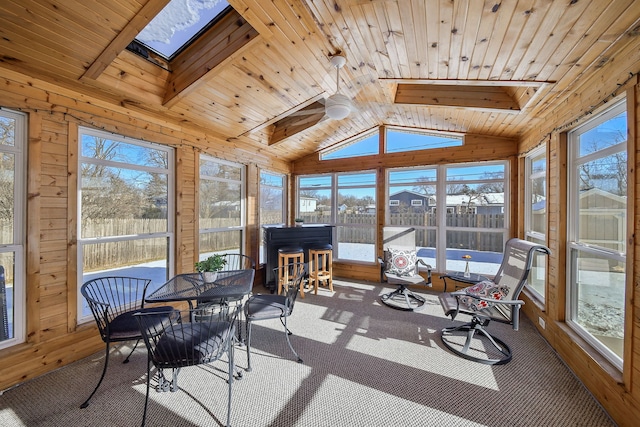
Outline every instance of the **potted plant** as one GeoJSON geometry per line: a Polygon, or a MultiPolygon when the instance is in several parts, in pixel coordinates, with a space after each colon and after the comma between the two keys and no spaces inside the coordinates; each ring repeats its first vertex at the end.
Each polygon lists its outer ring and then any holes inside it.
{"type": "Polygon", "coordinates": [[[215,273],[221,270],[227,262],[223,255],[215,254],[201,261],[195,262],[195,267],[196,271],[201,273],[203,278],[207,282],[211,282],[215,279],[216,275],[215,273]]]}
{"type": "Polygon", "coordinates": [[[304,223],[304,219],[302,218],[295,218],[294,222],[296,227],[302,227],[303,223],[304,223]]]}

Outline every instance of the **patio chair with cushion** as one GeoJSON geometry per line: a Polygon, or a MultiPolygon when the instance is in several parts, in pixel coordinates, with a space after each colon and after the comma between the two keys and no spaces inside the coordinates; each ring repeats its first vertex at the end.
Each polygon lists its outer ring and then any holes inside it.
{"type": "Polygon", "coordinates": [[[418,310],[424,306],[425,298],[412,292],[408,287],[412,285],[422,285],[431,286],[431,271],[432,267],[417,257],[415,241],[415,229],[403,227],[383,227],[383,244],[384,256],[378,259],[381,267],[381,281],[398,286],[395,290],[380,296],[382,302],[393,308],[409,311],[418,310]],[[420,265],[426,268],[427,280],[420,273],[420,265]]]}
{"type": "Polygon", "coordinates": [[[85,282],[81,288],[81,293],[86,300],[96,322],[100,335],[106,346],[105,360],[101,377],[93,391],[80,407],[85,409],[101,384],[107,371],[110,351],[110,344],[115,342],[136,341],[135,345],[123,363],[128,363],[130,357],[133,353],[142,337],[137,323],[133,316],[137,313],[144,312],[161,312],[171,310],[172,306],[165,306],[146,308],[144,304],[147,289],[152,280],[130,277],[102,277],[85,282]]]}
{"type": "Polygon", "coordinates": [[[295,356],[298,363],[302,363],[303,361],[293,347],[288,336],[292,334],[287,325],[287,319],[292,314],[294,306],[302,281],[306,274],[306,267],[303,262],[280,267],[275,269],[275,277],[279,277],[279,269],[288,269],[287,274],[288,280],[283,285],[284,291],[282,295],[274,294],[257,294],[250,297],[245,304],[244,308],[245,314],[247,333],[246,349],[247,353],[247,371],[251,371],[251,356],[250,347],[252,332],[252,326],[253,322],[279,318],[283,326],[287,343],[295,356]]]}
{"type": "Polygon", "coordinates": [[[226,426],[230,426],[232,385],[234,377],[234,336],[238,306],[228,306],[220,305],[218,310],[208,316],[201,316],[198,321],[189,321],[196,318],[194,309],[181,311],[168,309],[163,312],[140,313],[135,316],[148,351],[147,384],[142,426],[146,423],[151,377],[151,364],[157,368],[158,385],[155,389],[159,392],[169,391],[174,392],[179,389],[177,380],[180,368],[212,363],[219,360],[226,354],[228,369],[227,413],[226,426]],[[171,368],[171,379],[166,379],[165,372],[171,368]]]}
{"type": "Polygon", "coordinates": [[[457,355],[470,360],[486,364],[496,365],[508,363],[512,358],[512,351],[506,343],[488,332],[487,328],[491,320],[511,325],[513,330],[519,330],[519,311],[524,302],[518,299],[525,285],[536,254],[544,256],[550,254],[550,250],[544,246],[524,240],[514,238],[506,241],[502,262],[493,280],[486,280],[457,291],[441,293],[439,299],[445,313],[454,320],[458,314],[471,315],[471,321],[461,325],[444,328],[441,333],[441,338],[444,345],[457,355]],[[490,346],[471,346],[475,336],[490,346]],[[496,351],[491,351],[493,347],[496,351]]]}

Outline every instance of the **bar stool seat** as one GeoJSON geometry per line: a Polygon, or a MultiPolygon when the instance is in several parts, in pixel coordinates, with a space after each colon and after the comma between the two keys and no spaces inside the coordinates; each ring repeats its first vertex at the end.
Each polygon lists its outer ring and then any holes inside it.
{"type": "MultiPolygon", "coordinates": [[[[304,262],[304,250],[299,247],[284,247],[278,249],[278,269],[277,292],[279,296],[282,291],[283,284],[290,282],[290,276],[295,276],[298,271],[291,271],[287,268],[281,268],[291,264],[302,265],[304,262]]],[[[301,298],[304,298],[304,283],[301,282],[299,291],[301,298]]]]}
{"type": "Polygon", "coordinates": [[[332,273],[332,244],[323,244],[321,245],[316,245],[309,248],[309,262],[310,266],[309,271],[309,285],[314,287],[314,294],[317,295],[319,283],[326,281],[330,291],[333,292],[332,273]]]}

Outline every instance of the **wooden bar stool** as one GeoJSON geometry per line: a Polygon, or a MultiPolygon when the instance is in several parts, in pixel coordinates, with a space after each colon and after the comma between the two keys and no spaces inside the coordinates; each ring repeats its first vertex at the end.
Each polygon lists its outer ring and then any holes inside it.
{"type": "Polygon", "coordinates": [[[330,291],[333,292],[332,275],[332,244],[326,244],[324,245],[319,245],[309,248],[309,262],[310,266],[309,271],[309,285],[314,287],[314,294],[317,294],[319,282],[326,281],[330,291]]]}
{"type": "MultiPolygon", "coordinates": [[[[302,265],[304,262],[304,249],[297,247],[285,247],[278,249],[278,280],[277,295],[281,294],[283,284],[290,281],[289,276],[293,274],[294,278],[298,271],[291,271],[287,268],[281,268],[291,264],[297,264],[302,265]]],[[[299,291],[301,298],[304,298],[304,282],[301,282],[299,291]]]]}

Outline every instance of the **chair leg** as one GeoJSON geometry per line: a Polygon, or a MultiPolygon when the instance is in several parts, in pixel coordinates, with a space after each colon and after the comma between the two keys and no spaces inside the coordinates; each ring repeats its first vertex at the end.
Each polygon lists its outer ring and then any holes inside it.
{"type": "Polygon", "coordinates": [[[144,427],[146,423],[146,419],[150,389],[150,383],[151,379],[150,366],[152,362],[151,361],[150,357],[148,357],[147,360],[147,380],[146,391],[145,402],[144,406],[143,417],[141,426],[144,427]]]}
{"type": "Polygon", "coordinates": [[[137,347],[140,341],[140,339],[137,339],[135,343],[133,348],[126,358],[122,363],[124,364],[128,363],[131,356],[133,354],[137,347]]]}
{"type": "Polygon", "coordinates": [[[247,362],[247,366],[246,371],[249,372],[252,370],[251,365],[250,347],[251,335],[251,323],[252,322],[247,319],[246,330],[246,342],[247,362]]]}
{"type": "MultiPolygon", "coordinates": [[[[293,347],[290,341],[289,335],[291,335],[291,333],[286,325],[287,321],[286,322],[287,317],[284,317],[283,325],[284,325],[285,332],[285,336],[288,344],[291,350],[296,357],[298,363],[303,363],[303,361],[293,347]]],[[[282,320],[283,318],[281,318],[281,322],[282,320]]]]}
{"type": "Polygon", "coordinates": [[[488,365],[500,365],[505,364],[512,360],[512,352],[510,348],[505,342],[498,338],[493,336],[485,330],[486,324],[474,319],[470,323],[442,329],[441,334],[441,341],[447,348],[457,355],[469,360],[488,365]],[[469,349],[476,332],[487,339],[504,357],[484,359],[472,356],[467,353],[469,349]],[[466,332],[466,340],[461,350],[457,348],[445,338],[445,334],[451,334],[454,332],[466,332]]]}
{"type": "Polygon", "coordinates": [[[229,363],[228,370],[229,370],[228,375],[228,397],[227,414],[227,418],[226,427],[230,427],[231,406],[232,392],[232,387],[234,376],[235,369],[234,356],[234,347],[231,339],[228,343],[228,349],[227,347],[229,363]]]}
{"type": "Polygon", "coordinates": [[[96,386],[93,391],[85,401],[85,402],[81,404],[80,408],[84,409],[84,408],[88,407],[90,401],[93,396],[96,392],[104,378],[107,370],[109,358],[109,353],[110,345],[109,341],[106,341],[105,363],[104,364],[102,373],[100,378],[96,386]]]}

